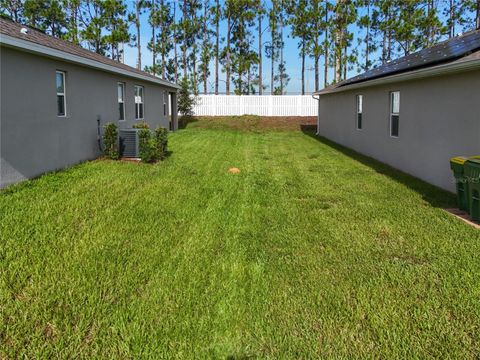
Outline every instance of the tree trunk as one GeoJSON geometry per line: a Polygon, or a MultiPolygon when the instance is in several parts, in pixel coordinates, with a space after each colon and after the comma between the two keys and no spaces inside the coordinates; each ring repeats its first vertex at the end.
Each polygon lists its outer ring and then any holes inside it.
{"type": "Polygon", "coordinates": [[[260,13],[258,16],[258,49],[259,69],[259,82],[258,80],[259,88],[259,95],[263,95],[263,79],[262,58],[262,16],[260,13]]]}
{"type": "MultiPolygon", "coordinates": [[[[324,86],[325,88],[328,84],[328,63],[329,52],[328,31],[329,27],[328,23],[329,19],[328,18],[328,0],[325,0],[325,32],[324,53],[325,60],[324,65],[324,86]]],[[[317,86],[316,87],[316,91],[318,91],[317,86]]]]}
{"type": "Polygon", "coordinates": [[[187,30],[185,22],[185,20],[188,16],[187,11],[187,0],[184,0],[183,5],[183,50],[182,48],[183,54],[183,71],[185,79],[187,76],[187,65],[188,67],[187,60],[187,30]]]}
{"type": "Polygon", "coordinates": [[[196,30],[197,19],[196,16],[196,9],[193,5],[191,9],[192,13],[192,25],[194,26],[194,30],[191,35],[192,35],[192,61],[193,83],[193,94],[197,94],[198,91],[197,82],[196,63],[197,49],[196,39],[195,38],[197,34],[195,30],[196,30]]]}
{"type": "Polygon", "coordinates": [[[284,46],[283,41],[283,15],[281,15],[280,18],[280,25],[279,23],[280,29],[280,56],[280,95],[283,95],[284,81],[284,71],[283,54],[283,50],[284,46]]]}
{"type": "Polygon", "coordinates": [[[314,48],[315,46],[314,54],[314,73],[315,87],[315,91],[319,90],[319,64],[319,60],[320,58],[318,50],[319,45],[318,30],[314,37],[314,48]]]}
{"type": "Polygon", "coordinates": [[[370,66],[369,62],[370,42],[369,44],[370,38],[370,0],[367,0],[367,19],[366,34],[365,41],[366,45],[365,60],[365,71],[368,71],[370,66]]]}
{"type": "MultiPolygon", "coordinates": [[[[162,43],[160,44],[162,49],[161,56],[161,73],[162,79],[166,80],[166,66],[165,49],[166,45],[162,43]]],[[[162,34],[163,36],[164,26],[164,0],[160,0],[160,34],[162,34]]]]}
{"type": "Polygon", "coordinates": [[[340,80],[341,82],[342,66],[342,50],[341,39],[340,30],[336,28],[335,33],[335,81],[337,84],[340,80]]]}
{"type": "Polygon", "coordinates": [[[141,61],[141,39],[140,34],[141,36],[140,23],[140,5],[139,1],[141,0],[136,0],[136,17],[135,22],[137,34],[137,69],[141,70],[142,66],[141,61]]]}
{"type": "Polygon", "coordinates": [[[227,33],[226,62],[226,95],[230,95],[230,75],[231,77],[230,70],[230,47],[231,27],[231,22],[230,13],[227,18],[227,33]]]}
{"type": "MultiPolygon", "coordinates": [[[[203,27],[203,49],[204,49],[208,46],[207,41],[207,20],[208,0],[206,0],[204,4],[204,8],[203,27]]],[[[208,65],[210,64],[203,64],[203,80],[204,94],[207,95],[207,81],[208,65]]]]}
{"type": "Polygon", "coordinates": [[[275,61],[276,51],[275,47],[276,37],[276,33],[275,35],[276,30],[274,26],[271,26],[271,72],[270,91],[272,96],[274,93],[274,87],[275,61]]]}
{"type": "Polygon", "coordinates": [[[476,13],[476,28],[477,30],[480,29],[480,0],[477,0],[476,13]]]}
{"type": "Polygon", "coordinates": [[[177,48],[177,44],[176,19],[176,2],[173,2],[173,40],[174,60],[174,75],[175,81],[177,84],[178,80],[178,67],[177,48]]]}
{"type": "Polygon", "coordinates": [[[219,95],[219,25],[220,11],[219,0],[216,0],[216,15],[215,13],[216,21],[216,36],[215,55],[215,95],[219,95]]]}
{"type": "Polygon", "coordinates": [[[156,39],[155,28],[156,24],[155,5],[156,0],[152,0],[152,9],[151,9],[153,17],[152,20],[152,67],[154,75],[157,73],[156,68],[156,39]]]}
{"type": "Polygon", "coordinates": [[[306,53],[305,46],[305,39],[303,36],[302,40],[302,44],[301,55],[302,59],[301,72],[301,91],[302,95],[305,95],[305,51],[306,53]]]}

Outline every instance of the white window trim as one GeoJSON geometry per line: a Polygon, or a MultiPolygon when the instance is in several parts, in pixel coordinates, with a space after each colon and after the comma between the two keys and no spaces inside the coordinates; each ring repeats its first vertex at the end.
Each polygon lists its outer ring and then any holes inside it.
{"type": "Polygon", "coordinates": [[[124,82],[118,82],[117,85],[117,102],[120,103],[118,100],[118,85],[121,85],[123,89],[122,95],[123,95],[122,103],[123,109],[123,119],[119,119],[119,121],[126,121],[125,104],[125,95],[126,87],[124,82]]]}
{"type": "Polygon", "coordinates": [[[141,98],[142,102],[137,103],[136,100],[136,95],[134,99],[135,109],[135,120],[144,120],[145,116],[145,100],[144,98],[145,94],[145,90],[144,86],[140,85],[134,85],[134,95],[137,88],[141,88],[142,90],[142,96],[141,98]],[[137,118],[136,108],[136,104],[142,104],[143,106],[142,117],[137,118]]]}
{"type": "Polygon", "coordinates": [[[357,94],[355,99],[356,101],[356,105],[355,120],[355,124],[356,130],[361,131],[363,130],[363,94],[357,94]],[[360,129],[358,126],[358,114],[362,114],[362,126],[360,129]],[[362,99],[362,112],[359,112],[359,104],[358,100],[360,96],[362,99]]]}
{"type": "MultiPolygon", "coordinates": [[[[392,134],[392,115],[395,115],[399,117],[399,120],[398,120],[400,123],[400,91],[396,90],[394,91],[390,91],[389,94],[389,135],[391,138],[398,139],[399,137],[399,135],[395,136],[393,135],[392,134]],[[393,95],[394,93],[398,93],[399,95],[399,111],[398,113],[394,113],[393,110],[393,95]]],[[[399,124],[398,122],[398,126],[399,128],[399,124]]],[[[399,130],[398,133],[399,134],[399,130]]]]}
{"type": "Polygon", "coordinates": [[[164,89],[163,94],[163,116],[167,116],[167,110],[166,95],[167,93],[164,89]]]}
{"type": "MultiPolygon", "coordinates": [[[[56,75],[59,74],[61,74],[63,79],[63,93],[58,93],[60,92],[56,91],[56,96],[63,96],[64,114],[59,116],[57,107],[57,117],[59,117],[63,118],[67,117],[66,95],[66,71],[56,70],[56,75]]],[[[56,87],[56,82],[55,85],[56,87]]]]}

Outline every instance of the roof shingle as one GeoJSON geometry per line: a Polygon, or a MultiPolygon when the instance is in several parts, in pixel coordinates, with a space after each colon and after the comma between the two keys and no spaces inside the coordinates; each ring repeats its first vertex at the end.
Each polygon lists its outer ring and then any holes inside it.
{"type": "Polygon", "coordinates": [[[0,35],[7,35],[14,38],[27,41],[53,49],[100,63],[106,65],[112,66],[119,69],[140,75],[141,76],[151,78],[157,82],[163,82],[167,85],[178,87],[177,85],[161,79],[151,74],[119,62],[115,61],[104,56],[85,49],[80,46],[64,40],[62,40],[46,34],[38,30],[12,21],[4,18],[0,16],[0,35]],[[22,27],[28,30],[26,31],[22,31],[22,27]]]}

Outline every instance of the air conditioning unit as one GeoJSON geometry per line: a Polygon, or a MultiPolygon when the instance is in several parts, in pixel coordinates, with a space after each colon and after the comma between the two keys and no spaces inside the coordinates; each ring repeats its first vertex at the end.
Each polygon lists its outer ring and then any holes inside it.
{"type": "Polygon", "coordinates": [[[132,158],[139,158],[139,142],[138,131],[141,129],[120,129],[119,132],[120,147],[119,148],[121,157],[132,158]]]}

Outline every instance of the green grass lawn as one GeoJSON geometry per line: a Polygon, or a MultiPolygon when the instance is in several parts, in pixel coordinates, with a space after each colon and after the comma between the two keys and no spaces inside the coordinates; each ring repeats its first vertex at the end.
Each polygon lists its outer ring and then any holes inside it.
{"type": "Polygon", "coordinates": [[[251,126],[246,130],[228,126],[228,120],[223,120],[222,126],[206,126],[200,121],[170,136],[171,156],[161,163],[150,165],[98,160],[15,186],[0,193],[0,358],[97,358],[214,358],[223,359],[270,358],[474,358],[480,357],[480,232],[440,210],[454,203],[452,195],[307,133],[251,126]],[[229,167],[239,167],[241,174],[228,174],[229,167]]]}

